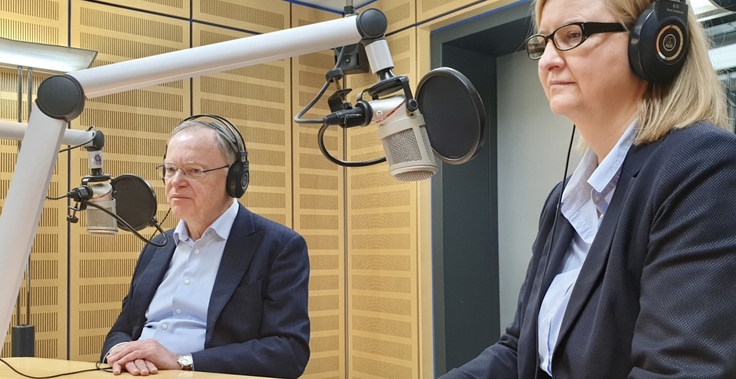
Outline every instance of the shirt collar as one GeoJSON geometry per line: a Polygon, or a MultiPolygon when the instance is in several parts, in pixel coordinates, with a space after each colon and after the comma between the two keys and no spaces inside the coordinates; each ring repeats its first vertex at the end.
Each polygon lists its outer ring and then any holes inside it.
{"type": "Polygon", "coordinates": [[[595,191],[605,196],[617,183],[621,168],[624,160],[636,136],[636,119],[629,126],[609,153],[592,173],[587,181],[595,191]]]}
{"type": "Polygon", "coordinates": [[[597,208],[601,215],[605,213],[619,178],[622,165],[627,153],[631,146],[636,135],[636,120],[629,125],[614,147],[598,166],[596,156],[591,149],[587,149],[564,190],[562,198],[561,212],[570,222],[584,241],[590,243],[595,236],[600,218],[589,213],[597,208]]]}
{"type": "MultiPolygon", "coordinates": [[[[205,231],[201,237],[205,237],[213,234],[213,233],[226,240],[229,236],[232,226],[237,215],[239,206],[237,201],[233,198],[233,202],[223,214],[214,221],[205,231]]],[[[173,236],[175,243],[191,241],[190,238],[185,220],[180,220],[174,231],[173,236]]]]}
{"type": "Polygon", "coordinates": [[[571,177],[568,184],[565,188],[563,195],[563,202],[571,200],[574,193],[580,192],[585,183],[597,192],[602,193],[609,191],[616,185],[623,162],[636,136],[636,120],[629,125],[613,148],[598,166],[597,162],[597,157],[590,148],[587,149],[571,177]]]}

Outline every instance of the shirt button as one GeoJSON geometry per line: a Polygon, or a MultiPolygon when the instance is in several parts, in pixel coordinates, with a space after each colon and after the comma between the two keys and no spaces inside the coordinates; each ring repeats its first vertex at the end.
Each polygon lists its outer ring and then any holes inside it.
{"type": "Polygon", "coordinates": [[[168,325],[167,324],[163,324],[161,328],[164,330],[167,330],[168,329],[168,325]]]}
{"type": "Polygon", "coordinates": [[[176,313],[179,314],[183,311],[180,309],[176,309],[176,313]]]}
{"type": "Polygon", "coordinates": [[[190,280],[188,279],[187,279],[184,281],[185,285],[189,285],[190,284],[190,280]]]}
{"type": "Polygon", "coordinates": [[[194,252],[195,255],[197,255],[201,252],[200,251],[199,249],[195,249],[194,252]]]}

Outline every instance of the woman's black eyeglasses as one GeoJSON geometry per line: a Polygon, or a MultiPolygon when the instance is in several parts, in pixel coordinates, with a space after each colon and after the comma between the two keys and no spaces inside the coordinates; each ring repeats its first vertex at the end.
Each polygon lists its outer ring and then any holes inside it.
{"type": "Polygon", "coordinates": [[[618,23],[586,22],[576,22],[564,25],[547,35],[539,34],[535,34],[529,37],[526,41],[526,48],[529,58],[536,60],[541,58],[544,52],[548,41],[552,41],[557,50],[561,51],[565,51],[573,49],[579,46],[590,36],[597,33],[622,32],[627,30],[622,24],[618,23]]]}

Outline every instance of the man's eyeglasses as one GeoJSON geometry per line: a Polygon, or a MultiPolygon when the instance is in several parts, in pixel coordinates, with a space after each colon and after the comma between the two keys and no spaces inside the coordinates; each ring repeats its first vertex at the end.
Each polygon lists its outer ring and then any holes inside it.
{"type": "Polygon", "coordinates": [[[551,40],[558,51],[565,51],[573,49],[579,46],[590,36],[597,33],[622,32],[627,30],[622,24],[618,23],[586,22],[577,22],[564,25],[547,35],[539,34],[535,34],[529,37],[526,41],[526,48],[529,58],[536,60],[541,58],[545,50],[547,43],[551,40]]]}
{"type": "Polygon", "coordinates": [[[229,164],[224,166],[210,169],[204,169],[200,167],[193,166],[181,167],[177,167],[171,164],[163,164],[156,167],[157,170],[163,179],[171,179],[176,175],[177,171],[181,171],[185,178],[195,181],[200,180],[204,178],[206,173],[213,171],[218,170],[229,167],[229,164]]]}

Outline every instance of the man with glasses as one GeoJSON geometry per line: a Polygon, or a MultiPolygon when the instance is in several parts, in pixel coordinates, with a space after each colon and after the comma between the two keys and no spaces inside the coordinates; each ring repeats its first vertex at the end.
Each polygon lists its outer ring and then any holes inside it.
{"type": "MultiPolygon", "coordinates": [[[[305,240],[293,230],[251,212],[239,204],[229,188],[233,171],[240,166],[239,156],[247,156],[242,138],[232,124],[214,115],[217,122],[207,122],[196,119],[185,120],[174,129],[168,139],[163,164],[157,167],[165,184],[167,201],[173,214],[180,220],[175,229],[167,231],[168,244],[161,248],[147,245],[139,257],[128,294],[123,301],[122,311],[108,334],[102,350],[102,360],[110,364],[115,375],[125,371],[135,375],[147,375],[170,369],[288,378],[296,378],[302,374],[308,361],[310,328],[307,303],[308,293],[309,261],[305,240]]],[[[247,187],[247,163],[245,178],[247,187]]]]}

